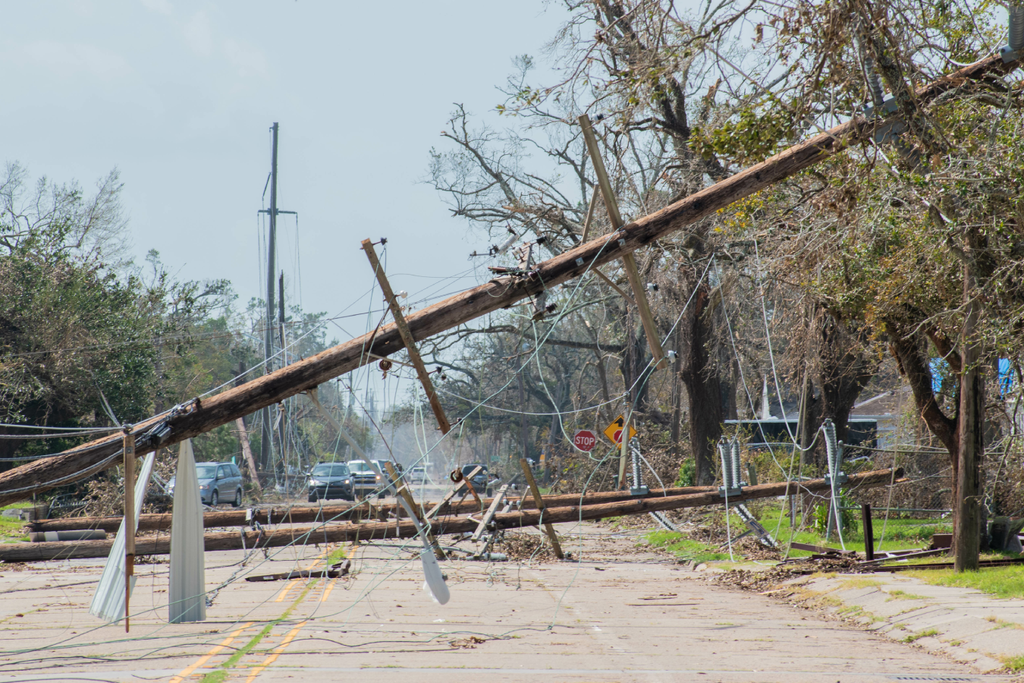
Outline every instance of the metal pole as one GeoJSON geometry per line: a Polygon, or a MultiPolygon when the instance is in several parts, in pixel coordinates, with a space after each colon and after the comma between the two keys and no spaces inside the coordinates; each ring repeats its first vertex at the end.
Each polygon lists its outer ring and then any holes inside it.
{"type": "MultiPolygon", "coordinates": [[[[273,275],[276,271],[276,253],[277,182],[278,123],[274,122],[271,128],[272,139],[271,192],[269,216],[267,283],[267,295],[264,337],[265,374],[272,372],[271,361],[273,354],[273,322],[275,315],[275,291],[273,275]]],[[[269,467],[273,467],[272,407],[269,406],[263,410],[260,465],[265,471],[269,467]]]]}
{"type": "Polygon", "coordinates": [[[132,578],[134,573],[135,539],[135,516],[134,505],[135,473],[135,435],[126,429],[123,440],[124,482],[124,520],[125,542],[125,632],[129,633],[129,608],[132,578]]]}

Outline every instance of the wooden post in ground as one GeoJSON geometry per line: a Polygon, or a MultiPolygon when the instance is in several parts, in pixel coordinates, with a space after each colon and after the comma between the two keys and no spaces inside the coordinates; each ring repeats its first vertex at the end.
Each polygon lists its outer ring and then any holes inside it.
{"type": "MultiPolygon", "coordinates": [[[[634,256],[631,252],[623,255],[622,260],[635,300],[653,357],[652,363],[655,369],[661,369],[667,366],[658,331],[647,300],[644,286],[640,279],[634,256]]],[[[624,226],[603,162],[589,118],[585,113],[579,120],[609,216],[613,232],[624,226]]]]}
{"type": "Polygon", "coordinates": [[[628,456],[630,416],[627,411],[623,418],[623,427],[620,438],[620,457],[617,484],[617,489],[621,491],[624,487],[626,465],[628,456]]]}
{"type": "Polygon", "coordinates": [[[131,581],[134,571],[135,541],[135,513],[134,509],[135,469],[136,465],[135,454],[135,438],[130,430],[126,430],[123,439],[124,485],[124,519],[125,541],[125,631],[129,633],[129,608],[131,589],[131,581]]]}
{"type": "Polygon", "coordinates": [[[371,240],[367,239],[362,241],[362,247],[366,253],[387,302],[391,310],[395,323],[411,361],[415,367],[418,377],[426,393],[429,402],[443,434],[447,434],[451,427],[437,396],[416,345],[415,341],[384,271],[377,257],[371,240]]]}
{"type": "Polygon", "coordinates": [[[405,484],[401,479],[394,465],[389,461],[384,461],[384,465],[396,488],[396,496],[401,496],[406,503],[410,512],[415,516],[418,525],[422,526],[428,542],[437,559],[442,560],[448,559],[432,531],[430,523],[425,523],[423,511],[414,499],[405,484]]]}
{"type": "MultiPolygon", "coordinates": [[[[541,514],[542,519],[545,508],[544,502],[533,476],[532,471],[526,459],[520,459],[521,467],[534,499],[537,509],[541,514]]],[[[565,558],[556,534],[552,525],[546,522],[542,525],[552,545],[554,553],[560,561],[565,558]]]]}
{"type": "Polygon", "coordinates": [[[870,561],[874,560],[874,547],[873,530],[871,510],[870,504],[862,504],[862,524],[864,537],[866,561],[870,561]]]}

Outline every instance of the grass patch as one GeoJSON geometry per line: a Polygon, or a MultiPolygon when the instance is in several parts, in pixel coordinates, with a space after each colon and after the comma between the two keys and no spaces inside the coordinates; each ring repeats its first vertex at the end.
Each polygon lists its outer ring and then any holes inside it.
{"type": "Polygon", "coordinates": [[[338,563],[345,559],[347,555],[345,546],[343,546],[336,549],[331,553],[327,556],[326,562],[328,566],[338,563]]]}
{"type": "Polygon", "coordinates": [[[1003,664],[1010,672],[1016,673],[1024,670],[1024,655],[1020,655],[1013,657],[1005,656],[1000,658],[1003,664]]]}
{"type": "Polygon", "coordinates": [[[24,531],[24,522],[17,518],[4,516],[0,515],[0,542],[6,542],[29,541],[29,537],[24,531]]]}
{"type": "Polygon", "coordinates": [[[912,643],[922,638],[927,637],[937,636],[939,632],[935,629],[929,629],[907,636],[901,641],[905,643],[912,643]]]}
{"type": "Polygon", "coordinates": [[[890,596],[889,600],[922,600],[927,598],[925,596],[909,593],[901,590],[893,590],[888,592],[890,596]]]}
{"type": "Polygon", "coordinates": [[[860,589],[878,587],[882,585],[881,581],[875,579],[859,578],[855,578],[844,581],[841,588],[844,589],[860,589]]]}
{"type": "MultiPolygon", "coordinates": [[[[885,535],[882,539],[883,520],[876,517],[874,521],[874,529],[876,550],[889,549],[904,549],[917,547],[930,540],[933,533],[952,532],[952,524],[946,520],[924,519],[901,519],[890,517],[885,525],[885,535]]],[[[779,502],[762,508],[760,512],[760,522],[773,535],[778,528],[778,542],[783,545],[791,540],[800,543],[838,548],[842,547],[838,538],[833,534],[828,540],[812,530],[799,530],[794,534],[789,522],[788,509],[784,510],[779,502]]],[[[846,549],[863,553],[865,549],[863,532],[858,523],[857,529],[843,529],[843,540],[846,549]]],[[[791,550],[790,557],[804,557],[813,554],[808,551],[791,550]]],[[[927,561],[934,561],[933,557],[927,561]]]]}
{"type": "Polygon", "coordinates": [[[697,541],[684,538],[681,533],[659,530],[651,532],[645,536],[646,542],[655,547],[662,548],[681,558],[699,562],[730,560],[729,554],[717,552],[713,546],[697,541]]]}
{"type": "Polygon", "coordinates": [[[230,669],[236,665],[243,657],[254,649],[271,631],[274,627],[288,619],[292,611],[302,602],[309,592],[319,581],[314,579],[308,583],[298,597],[280,617],[270,622],[229,658],[214,671],[207,674],[202,678],[200,683],[222,683],[227,677],[230,669]]]}
{"type": "Polygon", "coordinates": [[[932,585],[949,586],[971,588],[1002,598],[1024,598],[1024,583],[1021,579],[1021,572],[1020,567],[1009,566],[984,568],[975,572],[956,573],[951,569],[908,571],[904,574],[921,580],[932,585]]]}

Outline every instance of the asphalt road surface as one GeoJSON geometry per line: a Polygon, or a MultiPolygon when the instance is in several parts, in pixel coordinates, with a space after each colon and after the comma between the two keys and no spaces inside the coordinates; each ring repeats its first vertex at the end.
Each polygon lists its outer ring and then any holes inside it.
{"type": "Polygon", "coordinates": [[[0,619],[0,681],[321,681],[348,680],[423,683],[462,681],[695,681],[752,682],[1011,681],[1011,676],[980,675],[965,666],[761,595],[712,585],[663,556],[636,549],[636,533],[588,524],[560,528],[571,562],[481,562],[454,560],[443,563],[452,600],[439,606],[425,591],[417,541],[382,542],[357,546],[305,546],[250,553],[235,551],[206,554],[206,579],[211,601],[205,623],[167,624],[167,563],[141,564],[132,603],[131,631],[126,635],[123,623],[105,625],[87,612],[103,562],[89,559],[0,568],[4,602],[0,619]],[[351,576],[254,583],[244,577],[323,567],[341,550],[352,560],[351,576]]]}

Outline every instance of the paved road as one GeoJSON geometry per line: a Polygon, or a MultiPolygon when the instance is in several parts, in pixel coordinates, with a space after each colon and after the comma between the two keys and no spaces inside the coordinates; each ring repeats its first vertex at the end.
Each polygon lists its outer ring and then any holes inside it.
{"type": "Polygon", "coordinates": [[[207,553],[207,583],[210,588],[225,584],[215,595],[204,624],[167,625],[167,564],[141,565],[134,596],[131,634],[120,625],[102,625],[87,612],[101,563],[87,560],[36,565],[22,571],[0,570],[4,601],[0,633],[0,681],[184,681],[219,671],[218,681],[326,681],[349,677],[400,682],[519,681],[540,676],[546,681],[706,681],[741,682],[900,681],[1010,681],[1009,677],[978,674],[962,665],[757,594],[710,586],[701,577],[657,556],[636,551],[634,534],[588,524],[577,528],[565,545],[581,561],[531,564],[452,561],[444,564],[452,601],[441,607],[425,594],[416,546],[403,541],[347,548],[354,564],[351,578],[249,583],[241,577],[323,566],[332,547],[287,548],[265,557],[259,552],[242,567],[243,552],[207,553]]]}

